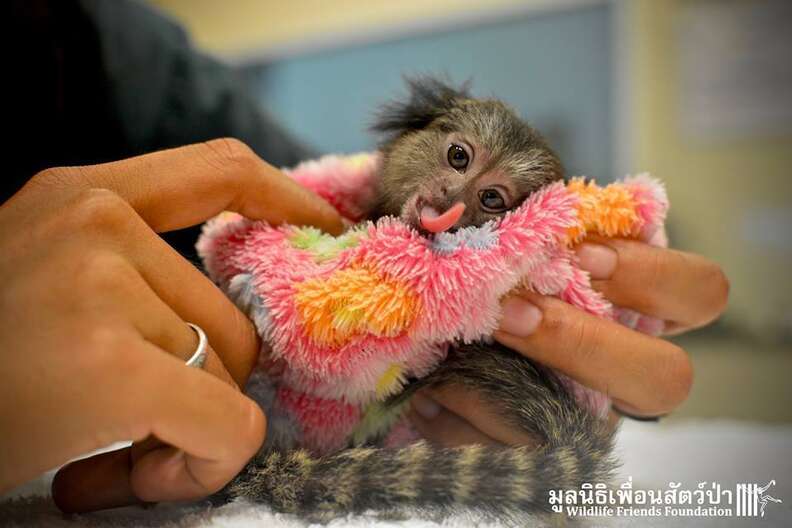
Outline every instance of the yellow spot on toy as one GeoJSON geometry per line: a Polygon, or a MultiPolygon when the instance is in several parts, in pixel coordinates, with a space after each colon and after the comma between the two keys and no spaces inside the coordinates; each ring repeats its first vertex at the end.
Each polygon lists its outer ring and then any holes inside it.
{"type": "Polygon", "coordinates": [[[381,376],[376,385],[376,397],[381,400],[391,395],[396,393],[400,390],[403,383],[403,377],[402,375],[404,370],[402,366],[398,364],[392,364],[381,376]]]}

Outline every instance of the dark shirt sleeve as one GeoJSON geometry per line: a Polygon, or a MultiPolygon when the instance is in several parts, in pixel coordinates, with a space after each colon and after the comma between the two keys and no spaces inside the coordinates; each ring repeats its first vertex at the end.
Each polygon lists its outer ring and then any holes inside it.
{"type": "Polygon", "coordinates": [[[227,136],[235,137],[246,143],[263,158],[277,166],[289,166],[314,155],[311,151],[296,140],[264,110],[251,94],[241,76],[232,68],[194,48],[184,30],[168,17],[141,2],[132,0],[80,0],[81,7],[96,26],[111,104],[117,113],[125,141],[133,152],[145,152],[227,136]]]}
{"type": "MultiPolygon", "coordinates": [[[[291,166],[302,160],[312,157],[314,153],[294,139],[254,98],[241,78],[232,68],[194,48],[184,30],[168,17],[141,2],[133,0],[80,0],[81,7],[95,26],[99,41],[102,66],[105,72],[110,105],[118,117],[123,139],[131,153],[143,153],[228,136],[234,137],[246,143],[264,159],[276,166],[291,166]]],[[[198,226],[163,235],[164,239],[187,258],[197,263],[197,257],[194,247],[199,231],[198,226]]]]}
{"type": "MultiPolygon", "coordinates": [[[[8,16],[1,24],[19,49],[10,55],[7,80],[9,107],[5,122],[11,137],[6,170],[0,177],[0,203],[4,202],[37,172],[50,167],[101,163],[163,149],[227,136],[239,138],[274,166],[290,166],[315,154],[290,135],[257,101],[235,69],[193,48],[185,31],[176,22],[139,0],[11,0],[8,16]]],[[[166,235],[165,239],[190,259],[196,257],[193,246],[199,228],[166,235]]]]}

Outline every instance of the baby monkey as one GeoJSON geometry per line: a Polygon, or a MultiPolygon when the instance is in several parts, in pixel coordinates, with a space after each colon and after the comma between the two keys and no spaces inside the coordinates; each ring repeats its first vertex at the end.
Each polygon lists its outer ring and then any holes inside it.
{"type": "Polygon", "coordinates": [[[407,79],[411,98],[405,103],[392,103],[385,106],[373,129],[387,136],[382,147],[383,162],[378,184],[378,200],[371,217],[398,216],[424,233],[435,233],[467,226],[479,226],[519,206],[532,192],[563,177],[562,165],[542,136],[500,101],[473,99],[465,89],[457,90],[434,78],[407,79]]]}
{"type": "MultiPolygon", "coordinates": [[[[379,438],[369,439],[366,446],[353,446],[332,455],[315,458],[291,445],[266,447],[226,489],[227,495],[264,502],[279,511],[294,512],[318,520],[369,510],[392,513],[407,509],[441,512],[467,507],[503,518],[518,520],[525,514],[551,514],[549,490],[578,489],[582,483],[608,482],[615,464],[611,456],[613,430],[578,403],[566,379],[495,342],[451,345],[447,358],[429,376],[413,381],[387,403],[394,406],[406,402],[419,387],[453,384],[474,391],[499,411],[504,422],[537,441],[532,446],[470,446],[448,449],[421,442],[399,449],[379,448],[379,438]]],[[[408,79],[409,99],[384,106],[374,129],[384,135],[377,199],[369,218],[397,216],[427,236],[468,226],[480,226],[519,206],[531,193],[563,177],[562,165],[541,135],[500,101],[473,99],[465,89],[457,90],[434,78],[408,79]]]]}

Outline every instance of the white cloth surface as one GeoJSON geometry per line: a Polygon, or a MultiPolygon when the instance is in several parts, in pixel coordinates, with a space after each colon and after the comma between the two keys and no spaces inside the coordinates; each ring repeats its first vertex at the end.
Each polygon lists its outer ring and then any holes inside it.
{"type": "MultiPolygon", "coordinates": [[[[682,482],[682,489],[696,489],[697,482],[716,482],[733,490],[736,483],[766,483],[774,479],[777,484],[769,492],[776,498],[783,500],[782,504],[768,503],[765,518],[723,518],[707,519],[688,517],[648,518],[640,517],[599,517],[579,521],[581,526],[604,527],[639,526],[675,527],[692,526],[735,526],[792,527],[792,425],[766,425],[729,421],[691,421],[650,424],[625,421],[618,437],[618,453],[623,462],[617,485],[632,475],[634,488],[667,489],[669,482],[682,482]]],[[[134,507],[70,517],[61,516],[48,497],[51,472],[0,498],[0,526],[80,527],[120,527],[141,526],[185,528],[263,526],[277,528],[302,528],[310,525],[291,516],[272,513],[265,507],[244,503],[235,503],[215,508],[192,505],[171,505],[145,509],[134,507]]],[[[442,519],[410,518],[402,520],[379,520],[372,516],[352,516],[334,521],[328,525],[332,528],[351,527],[373,527],[378,528],[500,526],[499,522],[487,522],[467,513],[442,519]]]]}

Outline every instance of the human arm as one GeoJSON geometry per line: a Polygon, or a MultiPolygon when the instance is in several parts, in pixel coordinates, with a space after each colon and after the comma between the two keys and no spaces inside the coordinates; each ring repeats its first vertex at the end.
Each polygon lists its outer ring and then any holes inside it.
{"type": "Polygon", "coordinates": [[[0,300],[0,430],[0,490],[4,490],[78,455],[120,440],[143,440],[153,436],[166,443],[148,444],[150,450],[136,453],[126,450],[73,464],[55,481],[55,502],[65,511],[81,511],[144,501],[188,499],[208,495],[230,480],[262,443],[266,420],[256,405],[239,392],[255,362],[260,344],[252,325],[205,276],[162,241],[155,233],[193,225],[227,209],[274,223],[314,224],[336,235],[341,229],[340,219],[331,207],[256,156],[236,140],[219,140],[102,165],[51,169],[37,174],[23,189],[0,207],[0,268],[5,281],[0,300]],[[213,352],[204,371],[183,366],[195,346],[195,336],[185,322],[195,323],[206,330],[213,352]]]}

